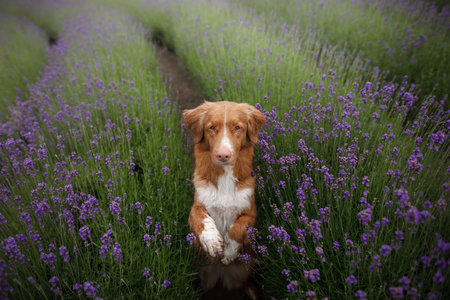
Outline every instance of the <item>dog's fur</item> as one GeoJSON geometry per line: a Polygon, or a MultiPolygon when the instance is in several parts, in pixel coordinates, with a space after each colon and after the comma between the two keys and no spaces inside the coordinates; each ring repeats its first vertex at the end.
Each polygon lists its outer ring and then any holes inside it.
{"type": "Polygon", "coordinates": [[[252,273],[252,269],[242,262],[236,260],[239,254],[247,253],[253,256],[250,243],[247,236],[246,226],[254,226],[256,214],[254,195],[255,179],[251,175],[254,152],[254,145],[258,140],[258,132],[266,121],[265,116],[250,104],[223,101],[225,102],[206,102],[195,109],[183,111],[185,126],[194,133],[194,143],[195,167],[194,174],[195,196],[194,203],[190,213],[189,222],[190,227],[197,237],[195,244],[208,258],[209,263],[200,269],[200,276],[202,287],[206,290],[211,290],[216,284],[220,283],[228,290],[245,287],[249,298],[257,298],[255,291],[247,288],[247,282],[252,273]]]}

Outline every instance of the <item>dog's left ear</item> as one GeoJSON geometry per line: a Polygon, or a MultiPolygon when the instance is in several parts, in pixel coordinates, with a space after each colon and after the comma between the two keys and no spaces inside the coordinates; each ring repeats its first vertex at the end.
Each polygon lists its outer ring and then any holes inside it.
{"type": "Polygon", "coordinates": [[[184,110],[183,112],[183,116],[184,122],[187,128],[193,132],[194,136],[194,143],[196,144],[200,142],[203,138],[203,121],[205,112],[204,105],[206,104],[203,104],[198,107],[194,109],[188,110],[184,110]]]}
{"type": "Polygon", "coordinates": [[[248,129],[247,134],[249,139],[255,144],[257,143],[258,139],[258,133],[266,121],[266,119],[263,113],[258,110],[253,106],[247,104],[248,106],[248,129]]]}

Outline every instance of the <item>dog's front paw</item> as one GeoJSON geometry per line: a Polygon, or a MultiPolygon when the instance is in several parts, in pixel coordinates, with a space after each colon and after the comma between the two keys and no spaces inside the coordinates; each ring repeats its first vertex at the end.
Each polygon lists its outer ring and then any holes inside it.
{"type": "Polygon", "coordinates": [[[211,217],[207,216],[203,221],[204,228],[199,238],[201,244],[203,248],[209,256],[213,257],[221,256],[223,252],[223,242],[224,242],[223,238],[217,229],[214,221],[211,217]]]}
{"type": "Polygon", "coordinates": [[[212,229],[204,230],[200,236],[200,241],[204,250],[206,251],[209,256],[214,257],[221,256],[223,252],[223,238],[220,234],[216,228],[212,229]]]}
{"type": "Polygon", "coordinates": [[[226,233],[225,238],[223,256],[223,257],[221,261],[223,264],[228,265],[234,261],[234,259],[238,257],[240,248],[241,248],[241,245],[234,240],[230,238],[229,237],[226,233]]]}

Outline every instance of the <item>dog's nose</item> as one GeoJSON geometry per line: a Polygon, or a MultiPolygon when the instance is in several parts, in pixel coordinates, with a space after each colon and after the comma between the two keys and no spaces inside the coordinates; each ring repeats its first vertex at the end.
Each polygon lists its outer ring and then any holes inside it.
{"type": "Polygon", "coordinates": [[[225,149],[219,149],[218,151],[217,149],[216,156],[217,160],[221,161],[222,162],[227,162],[231,157],[231,152],[229,150],[225,149]]]}

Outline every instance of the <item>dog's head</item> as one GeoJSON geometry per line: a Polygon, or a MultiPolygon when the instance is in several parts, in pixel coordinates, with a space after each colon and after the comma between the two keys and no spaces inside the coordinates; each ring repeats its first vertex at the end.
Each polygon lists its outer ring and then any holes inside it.
{"type": "Polygon", "coordinates": [[[212,162],[219,165],[234,165],[241,149],[246,147],[253,146],[258,140],[258,132],[266,121],[265,116],[254,107],[248,104],[223,101],[221,102],[206,102],[194,109],[184,111],[183,116],[186,127],[192,131],[194,135],[194,142],[204,144],[210,152],[212,162]]]}

